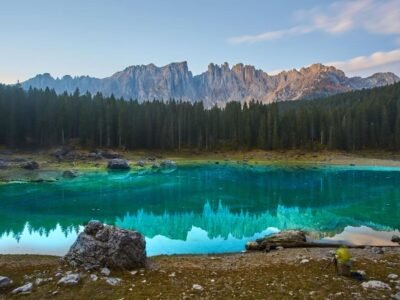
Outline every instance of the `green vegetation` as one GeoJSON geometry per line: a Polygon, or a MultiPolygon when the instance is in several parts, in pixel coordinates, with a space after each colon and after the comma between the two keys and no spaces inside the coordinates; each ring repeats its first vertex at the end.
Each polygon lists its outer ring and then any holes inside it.
{"type": "Polygon", "coordinates": [[[24,91],[21,87],[0,85],[0,144],[9,147],[46,147],[70,143],[74,143],[84,147],[117,147],[127,149],[160,149],[171,150],[192,149],[210,150],[219,149],[263,149],[267,150],[282,149],[310,149],[314,150],[322,148],[338,150],[388,149],[393,150],[400,150],[400,83],[386,87],[352,92],[323,99],[275,103],[267,105],[254,101],[243,105],[237,102],[230,102],[223,108],[206,109],[201,102],[193,103],[172,100],[164,102],[155,100],[151,102],[126,101],[97,94],[93,96],[89,94],[80,95],[78,91],[71,95],[66,94],[60,95],[49,89],[24,91]]]}

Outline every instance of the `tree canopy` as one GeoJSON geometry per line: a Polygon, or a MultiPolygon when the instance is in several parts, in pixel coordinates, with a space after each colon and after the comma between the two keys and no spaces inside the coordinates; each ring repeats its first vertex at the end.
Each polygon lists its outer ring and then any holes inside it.
{"type": "Polygon", "coordinates": [[[379,149],[400,149],[400,84],[379,88],[350,92],[322,99],[279,102],[264,104],[252,100],[248,103],[230,102],[223,108],[215,107],[208,109],[200,102],[191,103],[171,99],[167,101],[157,100],[140,103],[134,100],[117,99],[113,96],[105,97],[100,94],[92,95],[88,93],[80,94],[78,90],[74,93],[57,95],[54,90],[44,90],[30,89],[26,91],[19,86],[0,85],[0,144],[9,147],[47,147],[72,143],[85,147],[107,147],[131,149],[168,149],[172,150],[193,149],[211,150],[216,149],[318,149],[322,148],[346,150],[379,149]]]}

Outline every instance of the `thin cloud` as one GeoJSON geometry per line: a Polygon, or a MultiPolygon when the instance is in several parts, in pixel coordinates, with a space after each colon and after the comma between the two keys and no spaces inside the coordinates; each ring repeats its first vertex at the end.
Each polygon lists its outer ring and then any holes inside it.
{"type": "Polygon", "coordinates": [[[256,35],[247,35],[239,36],[228,39],[228,43],[229,42],[233,44],[250,43],[254,43],[264,41],[268,41],[278,39],[286,36],[304,34],[309,32],[313,29],[305,26],[297,26],[288,29],[275,31],[271,31],[263,33],[256,35]]]}
{"type": "Polygon", "coordinates": [[[330,65],[334,66],[339,69],[344,71],[346,73],[359,73],[363,71],[370,70],[379,70],[382,66],[382,70],[386,66],[400,62],[400,49],[385,52],[382,51],[373,53],[369,56],[359,56],[346,61],[335,61],[326,63],[326,65],[330,65]]]}
{"type": "Polygon", "coordinates": [[[295,36],[302,35],[317,31],[321,31],[330,34],[340,34],[358,28],[366,31],[372,33],[388,35],[395,35],[400,34],[400,0],[390,0],[386,1],[374,0],[355,0],[351,1],[340,1],[334,2],[325,9],[315,8],[309,10],[297,11],[296,18],[299,24],[290,28],[273,31],[269,31],[254,35],[246,35],[229,38],[228,42],[234,44],[253,43],[274,40],[290,36],[295,36]]]}

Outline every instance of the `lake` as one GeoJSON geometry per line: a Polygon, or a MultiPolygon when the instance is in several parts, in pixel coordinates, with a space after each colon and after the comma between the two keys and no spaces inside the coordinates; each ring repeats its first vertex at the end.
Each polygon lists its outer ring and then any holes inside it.
{"type": "Polygon", "coordinates": [[[277,167],[267,166],[222,164],[182,166],[172,172],[87,172],[74,179],[64,179],[56,172],[52,175],[60,177],[57,182],[27,183],[17,182],[0,185],[0,253],[30,253],[64,255],[87,221],[95,219],[127,229],[136,229],[146,236],[148,255],[193,253],[217,253],[242,251],[247,241],[285,229],[302,229],[314,232],[320,237],[331,237],[342,232],[350,226],[392,233],[400,228],[400,168],[359,166],[277,167]]]}

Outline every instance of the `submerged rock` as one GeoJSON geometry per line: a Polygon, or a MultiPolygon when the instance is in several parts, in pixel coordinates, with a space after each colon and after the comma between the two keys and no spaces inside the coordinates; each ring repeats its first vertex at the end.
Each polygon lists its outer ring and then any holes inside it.
{"type": "Polygon", "coordinates": [[[15,289],[10,293],[15,294],[19,294],[21,293],[26,294],[31,292],[33,287],[33,284],[31,283],[26,283],[26,284],[15,289]]]}
{"type": "Polygon", "coordinates": [[[145,161],[144,160],[140,160],[135,164],[140,167],[145,167],[145,161]]]}
{"type": "Polygon", "coordinates": [[[176,163],[174,161],[170,160],[164,160],[160,162],[160,167],[163,168],[176,168],[176,163]]]}
{"type": "Polygon", "coordinates": [[[90,269],[107,267],[112,268],[132,269],[146,266],[146,261],[145,240],[143,235],[136,231],[120,229],[114,226],[104,225],[98,221],[90,221],[88,225],[85,227],[84,232],[80,233],[77,239],[63,259],[73,266],[81,266],[90,269]]]}
{"type": "Polygon", "coordinates": [[[127,161],[123,159],[110,159],[108,163],[108,169],[115,170],[129,170],[130,168],[130,167],[127,161]]]}
{"type": "Polygon", "coordinates": [[[14,282],[8,277],[4,276],[0,276],[0,288],[3,288],[8,286],[12,284],[14,282]]]}
{"type": "Polygon", "coordinates": [[[31,160],[32,161],[28,161],[22,164],[21,167],[28,170],[35,170],[39,168],[39,164],[35,161],[31,160]]]}
{"type": "Polygon", "coordinates": [[[68,274],[60,279],[58,282],[58,284],[69,285],[75,285],[79,283],[80,279],[80,274],[76,273],[70,273],[72,274],[68,274]]]}
{"type": "Polygon", "coordinates": [[[64,179],[65,178],[72,179],[72,178],[76,178],[78,175],[75,171],[69,170],[65,170],[67,171],[64,171],[62,175],[64,179]]]}

